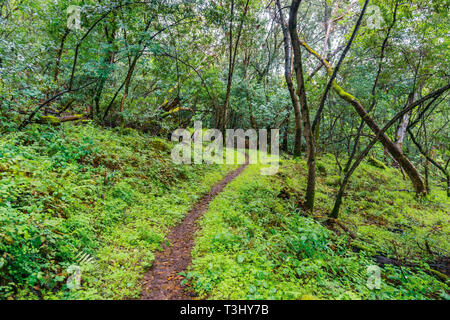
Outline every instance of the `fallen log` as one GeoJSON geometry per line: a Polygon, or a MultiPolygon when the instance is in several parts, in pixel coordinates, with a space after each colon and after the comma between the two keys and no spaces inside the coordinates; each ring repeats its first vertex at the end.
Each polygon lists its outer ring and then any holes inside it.
{"type": "Polygon", "coordinates": [[[180,111],[188,111],[192,112],[194,111],[190,108],[178,107],[176,108],[171,110],[167,112],[166,112],[159,116],[160,119],[166,118],[168,116],[172,114],[174,114],[180,111]]]}
{"type": "Polygon", "coordinates": [[[86,119],[86,116],[81,114],[76,114],[78,115],[67,115],[59,117],[54,116],[50,115],[42,116],[37,120],[36,119],[36,123],[43,124],[59,125],[60,124],[64,122],[82,120],[82,119],[86,119]]]}
{"type": "Polygon", "coordinates": [[[448,258],[443,259],[446,261],[438,261],[427,263],[430,269],[423,269],[423,267],[416,263],[406,261],[402,262],[395,258],[390,258],[381,252],[376,251],[376,255],[374,249],[366,247],[357,242],[353,242],[349,245],[354,249],[354,253],[363,250],[370,252],[371,256],[378,265],[383,268],[386,264],[393,265],[399,267],[403,267],[414,268],[419,269],[437,278],[444,283],[449,284],[450,280],[449,275],[450,271],[448,258]],[[440,271],[436,269],[442,270],[440,271]]]}
{"type": "MultiPolygon", "coordinates": [[[[441,281],[448,284],[450,283],[450,261],[448,257],[444,257],[442,261],[436,261],[428,263],[429,269],[424,270],[423,267],[416,263],[406,261],[402,262],[395,258],[390,258],[385,254],[372,248],[355,241],[351,241],[349,244],[353,249],[354,252],[360,252],[361,250],[369,252],[371,256],[380,267],[383,267],[387,264],[393,265],[399,267],[406,267],[419,269],[437,278],[441,281]]],[[[326,220],[325,225],[330,226],[334,224],[338,225],[341,229],[348,233],[352,240],[357,240],[357,235],[351,230],[341,221],[336,219],[330,218],[326,220]]]]}

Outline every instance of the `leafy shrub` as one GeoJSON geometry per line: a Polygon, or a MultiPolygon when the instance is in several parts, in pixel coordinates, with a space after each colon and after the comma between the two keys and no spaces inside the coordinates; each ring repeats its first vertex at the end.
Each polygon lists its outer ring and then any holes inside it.
{"type": "Polygon", "coordinates": [[[287,249],[291,252],[299,259],[308,258],[312,258],[318,255],[322,255],[328,251],[329,235],[328,230],[310,218],[297,215],[290,220],[290,224],[288,229],[285,233],[284,237],[287,249]]]}

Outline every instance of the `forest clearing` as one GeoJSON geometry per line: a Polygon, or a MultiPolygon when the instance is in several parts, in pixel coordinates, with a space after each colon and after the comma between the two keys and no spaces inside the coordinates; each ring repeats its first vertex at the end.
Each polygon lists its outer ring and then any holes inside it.
{"type": "MultiPolygon", "coordinates": [[[[312,0],[133,1],[129,0],[46,1],[0,0],[0,300],[193,300],[367,300],[450,300],[450,174],[449,101],[450,85],[448,1],[424,0],[312,0]]],[[[216,309],[195,305],[185,305],[180,314],[213,316],[216,309]]]]}

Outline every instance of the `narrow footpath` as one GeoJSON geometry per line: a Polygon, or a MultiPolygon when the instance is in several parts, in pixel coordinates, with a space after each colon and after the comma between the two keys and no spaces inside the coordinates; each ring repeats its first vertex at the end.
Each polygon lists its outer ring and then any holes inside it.
{"type": "Polygon", "coordinates": [[[237,176],[243,172],[248,164],[248,156],[246,163],[227,175],[222,180],[212,187],[212,189],[200,199],[188,213],[182,223],[177,226],[168,234],[167,239],[171,245],[163,247],[163,251],[155,253],[155,258],[153,266],[143,277],[143,286],[141,296],[141,300],[187,300],[192,299],[196,295],[191,291],[187,290],[180,282],[185,278],[178,273],[185,271],[191,263],[192,258],[191,254],[194,244],[194,239],[195,233],[198,228],[197,220],[208,210],[209,203],[224,189],[227,184],[234,180],[237,176]]]}

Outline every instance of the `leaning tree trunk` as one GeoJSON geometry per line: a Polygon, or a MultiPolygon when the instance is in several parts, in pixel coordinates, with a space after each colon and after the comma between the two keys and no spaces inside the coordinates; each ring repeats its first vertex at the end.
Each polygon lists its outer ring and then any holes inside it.
{"type": "Polygon", "coordinates": [[[305,205],[311,212],[313,211],[315,190],[315,180],[316,176],[315,171],[315,148],[311,126],[308,106],[306,96],[303,74],[300,45],[297,29],[297,16],[298,10],[301,0],[293,0],[291,4],[289,16],[289,29],[291,40],[294,56],[294,68],[296,75],[297,85],[298,89],[297,92],[301,108],[303,127],[307,148],[307,155],[308,175],[307,180],[306,201],[305,205]]]}
{"type": "MultiPolygon", "coordinates": [[[[378,139],[404,170],[407,174],[412,182],[412,183],[417,195],[423,195],[427,194],[426,188],[417,170],[411,162],[406,158],[398,147],[387,137],[385,133],[382,133],[378,139]]],[[[360,117],[361,117],[369,128],[377,135],[380,131],[380,129],[376,123],[358,100],[340,87],[334,79],[331,86],[337,94],[344,100],[351,104],[360,117]]],[[[331,76],[333,72],[330,64],[304,42],[299,40],[300,44],[305,47],[308,51],[325,64],[328,74],[331,76]]]]}
{"type": "Polygon", "coordinates": [[[60,63],[64,48],[65,41],[67,37],[70,32],[70,28],[66,28],[61,40],[60,46],[58,50],[57,57],[55,65],[54,76],[54,82],[56,83],[58,82],[58,78],[60,71],[60,63]]]}
{"type": "Polygon", "coordinates": [[[120,108],[120,112],[123,112],[124,110],[124,104],[129,92],[129,89],[134,70],[136,66],[138,58],[139,60],[140,55],[136,55],[133,60],[128,70],[125,82],[125,86],[124,93],[121,100],[120,108]]]}
{"type": "MultiPolygon", "coordinates": [[[[379,140],[392,156],[400,165],[408,175],[412,182],[415,190],[418,195],[422,195],[427,193],[426,188],[417,170],[413,164],[405,157],[400,149],[383,133],[379,138],[379,140]]],[[[359,115],[373,132],[374,134],[378,134],[380,130],[378,126],[361,104],[356,98],[346,93],[341,89],[338,93],[343,99],[351,104],[359,115]]]]}
{"type": "MultiPolygon", "coordinates": [[[[395,123],[405,114],[412,111],[416,107],[429,99],[433,99],[429,105],[438,97],[445,92],[450,89],[450,83],[445,86],[412,103],[407,106],[390,120],[377,134],[369,143],[366,147],[361,153],[346,173],[337,195],[334,207],[330,215],[330,217],[337,219],[339,212],[340,205],[341,205],[346,185],[348,182],[350,177],[355,170],[359,164],[367,155],[376,142],[379,141],[379,137],[395,123]]],[[[422,154],[427,157],[426,152],[425,154],[420,145],[416,143],[413,135],[409,128],[407,129],[410,134],[413,141],[417,146],[422,154]]],[[[439,164],[435,163],[435,161],[428,157],[428,160],[433,163],[433,161],[438,168],[441,166],[439,164]]],[[[450,181],[448,174],[447,175],[447,181],[450,181]]]]}

